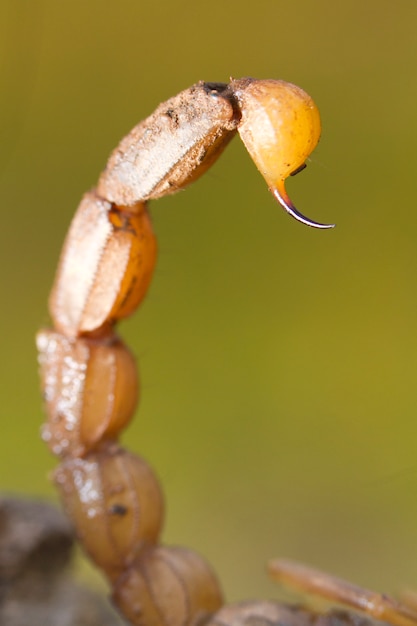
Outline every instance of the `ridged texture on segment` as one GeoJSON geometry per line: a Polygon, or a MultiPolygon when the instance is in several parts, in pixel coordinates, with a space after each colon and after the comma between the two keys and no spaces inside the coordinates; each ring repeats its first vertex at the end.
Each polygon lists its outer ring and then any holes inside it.
{"type": "Polygon", "coordinates": [[[121,430],[127,425],[133,415],[138,400],[138,379],[135,359],[125,345],[114,335],[98,340],[85,338],[71,339],[53,330],[41,330],[37,336],[41,379],[44,392],[45,409],[49,420],[42,428],[42,437],[54,454],[64,458],[68,456],[82,456],[100,442],[111,439],[116,439],[121,430]]]}
{"type": "Polygon", "coordinates": [[[65,335],[72,337],[82,334],[100,331],[104,334],[108,331],[109,326],[119,319],[127,316],[135,310],[145,295],[151,279],[156,259],[156,242],[149,217],[143,204],[138,206],[135,214],[127,212],[101,199],[93,193],[86,193],[71,224],[63,249],[50,300],[50,312],[56,328],[65,335]]]}
{"type": "Polygon", "coordinates": [[[131,205],[135,203],[164,196],[182,189],[203,174],[218,157],[234,135],[238,121],[234,104],[234,99],[226,85],[221,83],[215,84],[200,82],[158,106],[154,113],[135,127],[121,142],[111,156],[98,184],[98,194],[119,205],[131,205]]]}
{"type": "Polygon", "coordinates": [[[113,595],[114,602],[131,623],[137,626],[192,626],[202,623],[222,606],[223,601],[219,583],[211,568],[201,556],[187,548],[158,546],[143,553],[120,578],[115,584],[113,595]]]}
{"type": "Polygon", "coordinates": [[[112,581],[120,575],[143,549],[158,542],[163,520],[163,496],[158,480],[149,465],[141,458],[114,445],[104,447],[101,451],[89,453],[85,458],[72,459],[61,464],[55,473],[55,483],[59,490],[64,507],[75,528],[78,537],[84,549],[95,563],[112,581]]]}

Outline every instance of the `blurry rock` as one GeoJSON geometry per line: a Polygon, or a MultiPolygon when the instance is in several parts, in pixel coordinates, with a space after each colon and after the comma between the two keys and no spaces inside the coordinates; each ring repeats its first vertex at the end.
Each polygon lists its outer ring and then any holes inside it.
{"type": "Polygon", "coordinates": [[[207,622],[205,626],[332,626],[376,626],[381,624],[361,615],[340,609],[331,609],[323,614],[298,606],[288,605],[270,601],[256,602],[249,601],[225,606],[221,609],[207,622]]]}
{"type": "MultiPolygon", "coordinates": [[[[74,583],[68,571],[74,542],[71,528],[63,514],[49,504],[0,495],[0,626],[127,626],[104,599],[99,595],[74,583]]],[[[297,606],[286,606],[276,602],[245,602],[223,607],[207,621],[206,626],[376,626],[377,622],[351,612],[333,609],[324,614],[316,613],[297,606]]]]}
{"type": "Polygon", "coordinates": [[[124,623],[102,597],[74,583],[68,572],[74,541],[70,525],[62,514],[52,506],[43,502],[14,498],[2,495],[0,499],[0,626],[120,626],[124,623]]]}

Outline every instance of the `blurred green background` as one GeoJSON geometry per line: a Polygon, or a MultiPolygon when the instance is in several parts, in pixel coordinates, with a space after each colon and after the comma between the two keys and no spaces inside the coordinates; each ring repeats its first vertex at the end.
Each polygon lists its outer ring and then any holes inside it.
{"type": "Polygon", "coordinates": [[[162,101],[199,80],[227,81],[229,77],[283,78],[302,86],[317,101],[323,120],[323,137],[305,172],[289,182],[287,189],[298,208],[313,219],[338,223],[333,231],[315,231],[294,222],[278,208],[239,139],[235,140],[213,169],[189,190],[151,205],[160,251],[157,273],[145,305],[120,330],[139,358],[143,397],[136,420],[123,437],[126,446],[143,454],[159,472],[169,502],[164,540],[188,545],[204,553],[218,570],[229,599],[279,594],[263,573],[264,562],[271,556],[293,557],[378,589],[393,591],[407,584],[417,589],[417,288],[416,138],[417,130],[417,5],[416,0],[296,1],[227,2],[100,0],[0,1],[0,183],[3,220],[0,231],[1,311],[1,392],[0,487],[7,491],[56,498],[46,474],[57,464],[37,436],[43,419],[33,338],[38,327],[49,324],[46,303],[63,238],[82,193],[92,186],[118,140],[162,101]]]}

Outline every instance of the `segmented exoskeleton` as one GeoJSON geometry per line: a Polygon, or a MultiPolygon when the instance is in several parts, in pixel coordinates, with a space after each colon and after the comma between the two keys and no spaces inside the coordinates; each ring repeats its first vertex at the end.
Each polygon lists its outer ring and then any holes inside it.
{"type": "MultiPolygon", "coordinates": [[[[284,622],[294,626],[314,621],[313,614],[264,602],[225,607],[217,578],[205,561],[190,549],[160,545],[164,506],[160,483],[146,461],[119,446],[117,438],[133,416],[139,394],[135,359],[114,331],[117,321],[133,313],[144,297],[152,277],[156,256],[156,242],[146,205],[147,201],[176,192],[198,178],[211,166],[237,131],[278,202],[297,219],[318,229],[331,227],[305,218],[295,209],[284,189],[285,178],[299,171],[318,142],[320,131],[319,113],[312,99],[301,89],[284,81],[244,79],[225,84],[200,82],[166,102],[128,134],[112,154],[96,188],[84,195],[66,238],[49,303],[53,329],[39,331],[37,341],[47,420],[42,431],[43,440],[62,461],[55,473],[55,483],[84,550],[109,579],[115,604],[132,624],[147,626],[182,626],[206,624],[222,626],[284,622]]],[[[275,576],[281,567],[274,565],[275,576]]]]}

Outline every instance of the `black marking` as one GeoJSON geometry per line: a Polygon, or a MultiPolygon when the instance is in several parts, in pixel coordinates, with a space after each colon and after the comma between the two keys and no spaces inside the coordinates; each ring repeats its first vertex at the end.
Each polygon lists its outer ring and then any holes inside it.
{"type": "Polygon", "coordinates": [[[113,515],[124,516],[126,515],[128,511],[127,507],[121,504],[114,504],[109,507],[108,512],[113,515]]]}
{"type": "Polygon", "coordinates": [[[177,113],[173,108],[170,108],[165,111],[165,115],[172,120],[172,121],[176,128],[177,127],[179,126],[179,117],[177,113]]]}
{"type": "Polygon", "coordinates": [[[208,82],[204,82],[203,85],[204,90],[209,94],[214,96],[222,94],[223,92],[228,90],[229,86],[228,84],[224,83],[208,82]]]}
{"type": "Polygon", "coordinates": [[[115,219],[121,223],[115,223],[112,219],[111,223],[114,232],[120,231],[136,235],[137,233],[132,223],[132,215],[126,211],[125,211],[116,205],[112,205],[109,213],[115,216],[115,219]]]}
{"type": "Polygon", "coordinates": [[[304,163],[301,165],[292,172],[291,171],[290,176],[294,176],[301,172],[302,171],[308,166],[306,165],[308,164],[304,163]]]}

